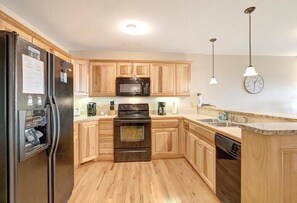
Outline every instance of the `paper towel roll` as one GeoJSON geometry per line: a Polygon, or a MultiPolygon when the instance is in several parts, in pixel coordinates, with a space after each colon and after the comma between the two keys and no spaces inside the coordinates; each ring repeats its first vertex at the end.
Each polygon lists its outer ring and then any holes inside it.
{"type": "Polygon", "coordinates": [[[172,104],[172,114],[177,114],[178,112],[177,104],[174,102],[172,104]]]}

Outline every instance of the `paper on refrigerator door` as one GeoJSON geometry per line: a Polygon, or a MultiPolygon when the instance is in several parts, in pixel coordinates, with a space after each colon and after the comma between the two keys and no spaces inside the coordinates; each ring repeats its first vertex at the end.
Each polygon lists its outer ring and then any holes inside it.
{"type": "Polygon", "coordinates": [[[44,67],[44,62],[28,56],[23,54],[22,56],[23,76],[23,93],[34,94],[44,94],[44,67]]]}

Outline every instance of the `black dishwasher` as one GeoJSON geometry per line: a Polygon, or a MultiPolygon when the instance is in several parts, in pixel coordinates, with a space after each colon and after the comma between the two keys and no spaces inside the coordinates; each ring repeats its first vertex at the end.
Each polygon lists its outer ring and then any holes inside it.
{"type": "Polygon", "coordinates": [[[221,203],[240,203],[241,195],[241,143],[235,141],[220,134],[216,133],[215,139],[216,147],[216,196],[220,199],[221,203]]]}

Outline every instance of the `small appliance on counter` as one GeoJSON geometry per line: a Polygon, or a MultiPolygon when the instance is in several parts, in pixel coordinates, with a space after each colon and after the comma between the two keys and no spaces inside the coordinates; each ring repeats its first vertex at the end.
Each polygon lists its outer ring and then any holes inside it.
{"type": "Polygon", "coordinates": [[[165,111],[166,103],[167,102],[158,102],[158,115],[166,115],[166,109],[165,111]]]}
{"type": "Polygon", "coordinates": [[[114,101],[110,101],[110,106],[109,115],[115,115],[115,106],[114,108],[115,104],[114,101]]]}
{"type": "Polygon", "coordinates": [[[94,102],[89,102],[87,105],[87,115],[90,116],[96,116],[96,103],[94,102]]]}

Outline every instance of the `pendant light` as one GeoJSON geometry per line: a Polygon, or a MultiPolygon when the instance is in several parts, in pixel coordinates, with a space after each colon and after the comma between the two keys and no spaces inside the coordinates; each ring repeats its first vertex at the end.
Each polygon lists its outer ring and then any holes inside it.
{"type": "Polygon", "coordinates": [[[209,84],[216,84],[218,83],[215,77],[215,73],[214,62],[214,43],[217,39],[216,38],[212,38],[213,39],[210,39],[211,44],[212,42],[212,78],[210,80],[209,84]]]}
{"type": "Polygon", "coordinates": [[[245,74],[244,72],[243,76],[253,76],[258,75],[258,74],[255,69],[252,65],[251,58],[251,13],[255,11],[256,7],[251,7],[247,8],[244,12],[244,13],[249,14],[249,65],[246,69],[245,74]]]}

